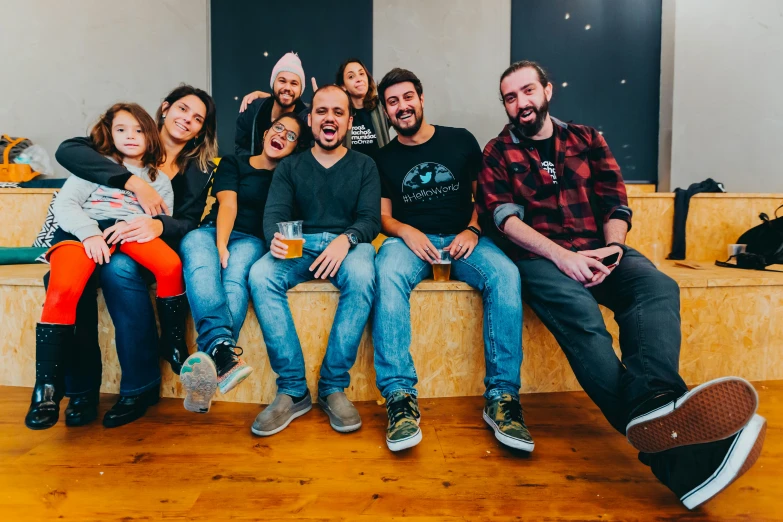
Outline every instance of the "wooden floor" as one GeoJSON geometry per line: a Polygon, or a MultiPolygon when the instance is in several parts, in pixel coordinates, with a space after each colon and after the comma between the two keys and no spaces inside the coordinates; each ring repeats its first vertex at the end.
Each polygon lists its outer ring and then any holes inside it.
{"type": "MultiPolygon", "coordinates": [[[[248,428],[261,408],[252,404],[218,403],[207,416],[187,413],[178,399],[165,399],[141,421],[108,431],[97,422],[88,427],[66,429],[62,421],[51,430],[36,432],[25,429],[22,420],[28,404],[29,388],[0,387],[0,521],[64,520],[85,521],[184,520],[412,520],[783,520],[780,491],[783,486],[783,380],[757,384],[761,399],[760,413],[769,420],[766,446],[756,466],[715,500],[691,513],[636,460],[636,452],[609,426],[582,392],[523,395],[523,405],[537,448],[531,456],[507,450],[496,441],[481,419],[481,397],[421,400],[423,443],[404,454],[391,454],[384,445],[385,409],[372,402],[358,404],[365,425],[356,434],[340,435],[329,428],[325,414],[315,408],[283,432],[267,439],[253,436],[248,428]]],[[[101,413],[117,398],[109,395],[103,397],[101,413]]]]}

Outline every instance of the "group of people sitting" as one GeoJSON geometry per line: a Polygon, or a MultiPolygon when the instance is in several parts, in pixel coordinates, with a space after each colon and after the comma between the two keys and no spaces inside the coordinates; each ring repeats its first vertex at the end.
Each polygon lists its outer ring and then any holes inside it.
{"type": "Polygon", "coordinates": [[[275,435],[312,408],[302,350],[287,299],[287,290],[310,279],[329,279],[341,292],[318,381],[317,400],[333,429],[344,434],[361,428],[361,415],[345,395],[365,325],[371,321],[376,382],[388,410],[387,445],[392,452],[411,448],[422,440],[416,385],[419,379],[411,355],[410,293],[446,255],[451,258],[451,276],[482,293],[486,373],[483,418],[503,445],[530,452],[535,448],[519,398],[522,355],[522,301],[527,302],[556,338],[582,387],[611,423],[639,452],[639,459],[691,509],[718,494],[755,462],[764,440],[766,420],[757,414],[758,394],[747,381],[733,376],[711,381],[689,391],[678,372],[681,337],[678,285],[624,241],[633,220],[620,170],[601,133],[587,126],[566,123],[548,114],[553,88],[542,66],[530,61],[515,62],[500,76],[499,91],[509,122],[483,149],[468,129],[432,125],[425,119],[423,85],[413,72],[395,67],[377,85],[360,59],[349,59],[338,68],[336,82],[316,89],[310,107],[301,101],[307,80],[298,57],[289,52],[274,66],[269,93],[255,92],[245,97],[237,124],[235,155],[224,156],[213,173],[211,160],[217,154],[215,104],[204,90],[182,85],[165,97],[154,119],[135,103],[116,103],[100,119],[88,137],[64,141],[56,159],[73,174],[56,197],[53,211],[60,228],[50,249],[46,299],[36,331],[36,380],[26,425],[34,430],[55,425],[62,397],[71,397],[65,415],[67,426],[81,426],[97,419],[102,357],[97,336],[96,288],[101,287],[116,330],[116,346],[122,371],[119,400],[103,417],[106,428],[138,420],[160,397],[159,355],[169,362],[186,391],[185,409],[206,414],[217,391],[228,393],[252,373],[237,344],[251,297],[277,383],[277,397],[256,418],[251,431],[258,436],[275,435]],[[277,223],[302,220],[303,252],[294,258],[277,223]],[[598,304],[611,308],[620,329],[621,360],[616,356],[598,304]],[[184,325],[190,308],[197,332],[197,352],[188,354],[184,325]],[[147,287],[155,281],[160,337],[147,287]],[[217,200],[202,220],[209,190],[217,200]],[[381,233],[387,236],[377,253],[371,242],[381,233]]]}

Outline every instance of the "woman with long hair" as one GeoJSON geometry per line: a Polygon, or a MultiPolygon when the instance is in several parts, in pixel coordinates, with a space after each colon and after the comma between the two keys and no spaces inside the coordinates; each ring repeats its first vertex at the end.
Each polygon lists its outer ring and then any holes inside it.
{"type": "MultiPolygon", "coordinates": [[[[101,356],[97,333],[98,315],[96,296],[98,284],[104,289],[104,297],[115,328],[116,347],[122,372],[119,400],[103,417],[105,427],[116,427],[141,418],[149,406],[158,402],[160,386],[159,352],[174,365],[181,364],[188,355],[179,339],[184,339],[184,331],[176,332],[170,337],[174,342],[159,345],[157,326],[148,286],[153,280],[152,274],[122,251],[113,254],[109,263],[102,265],[85,289],[78,303],[73,348],[64,358],[66,394],[71,398],[66,413],[66,425],[73,426],[87,424],[97,417],[98,397],[101,381],[101,356]]],[[[197,227],[205,207],[213,170],[212,159],[217,155],[216,108],[211,96],[201,89],[182,84],[168,94],[158,108],[155,120],[166,159],[156,170],[170,179],[174,197],[171,210],[159,192],[147,182],[98,152],[90,138],[73,138],[62,143],[55,154],[58,162],[76,176],[91,182],[132,192],[145,212],[154,219],[135,219],[115,235],[120,242],[146,243],[158,237],[176,251],[183,236],[197,227]]],[[[41,424],[56,423],[59,412],[59,397],[55,396],[39,403],[37,415],[41,424]]],[[[186,309],[181,306],[167,312],[173,314],[186,314],[186,309]]]]}

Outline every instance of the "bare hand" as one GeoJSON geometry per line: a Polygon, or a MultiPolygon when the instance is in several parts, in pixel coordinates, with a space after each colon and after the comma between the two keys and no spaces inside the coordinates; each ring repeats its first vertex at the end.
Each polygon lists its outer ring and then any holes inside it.
{"type": "Polygon", "coordinates": [[[163,225],[160,220],[143,217],[138,217],[127,223],[127,228],[119,235],[123,243],[132,242],[145,243],[153,240],[161,235],[163,231],[163,225]]]}
{"type": "Polygon", "coordinates": [[[169,214],[169,209],[160,194],[150,185],[142,179],[136,176],[132,176],[126,184],[125,188],[133,192],[145,213],[151,216],[163,214],[169,214]]]}
{"type": "Polygon", "coordinates": [[[445,247],[444,250],[448,251],[453,259],[459,259],[464,256],[466,260],[476,247],[479,241],[478,235],[469,230],[465,230],[456,236],[452,243],[445,247]]]}
{"type": "Polygon", "coordinates": [[[218,246],[219,257],[221,265],[223,269],[227,268],[230,254],[226,246],[218,246]]]}
{"type": "Polygon", "coordinates": [[[112,226],[106,229],[103,234],[103,237],[107,244],[113,245],[121,241],[121,234],[128,228],[128,223],[124,221],[119,221],[112,226]]]}
{"type": "MultiPolygon", "coordinates": [[[[611,246],[609,247],[605,247],[593,250],[588,250],[577,252],[581,255],[601,261],[603,259],[616,253],[618,254],[617,260],[611,265],[607,266],[610,272],[617,266],[622,258],[624,252],[619,246],[611,246]]],[[[607,276],[607,274],[600,273],[594,280],[585,286],[586,289],[601,284],[607,276]]]]}
{"type": "Polygon", "coordinates": [[[111,255],[109,247],[102,236],[92,236],[82,241],[87,257],[101,266],[104,262],[108,263],[111,255]]]}
{"type": "Polygon", "coordinates": [[[554,261],[559,270],[572,279],[585,285],[595,282],[601,275],[609,275],[611,271],[598,260],[573,252],[564,250],[554,261]]]}
{"type": "Polygon", "coordinates": [[[337,273],[350,248],[350,242],[346,236],[341,234],[331,242],[323,252],[318,257],[309,268],[311,272],[318,267],[314,277],[324,279],[330,277],[334,277],[337,273]]]}
{"type": "Polygon", "coordinates": [[[242,113],[246,110],[250,103],[251,103],[257,99],[262,98],[266,98],[272,95],[263,91],[253,91],[244,97],[240,106],[239,112],[242,113]]]}
{"type": "Polygon", "coordinates": [[[413,227],[406,227],[401,234],[401,238],[414,254],[421,259],[426,262],[433,264],[440,261],[438,257],[437,248],[433,245],[425,234],[413,227]]]}
{"type": "Polygon", "coordinates": [[[311,83],[313,91],[314,92],[316,92],[318,90],[318,86],[314,77],[311,77],[311,83]]]}
{"type": "MultiPolygon", "coordinates": [[[[280,259],[285,259],[288,251],[288,245],[282,241],[285,237],[277,231],[273,237],[270,247],[270,252],[273,257],[280,259]]],[[[302,239],[303,244],[306,242],[302,239]]]]}

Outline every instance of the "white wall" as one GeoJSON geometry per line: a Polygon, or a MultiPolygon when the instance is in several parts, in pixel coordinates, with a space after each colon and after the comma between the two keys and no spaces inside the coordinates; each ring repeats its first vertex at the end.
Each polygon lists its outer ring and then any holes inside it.
{"type": "Polygon", "coordinates": [[[373,75],[377,82],[393,67],[402,67],[413,71],[423,83],[425,99],[425,116],[428,123],[467,128],[474,134],[482,147],[499,132],[508,121],[498,95],[498,83],[500,75],[510,63],[511,0],[374,0],[373,33],[373,75]]]}
{"type": "Polygon", "coordinates": [[[780,168],[783,157],[783,37],[783,0],[675,0],[671,179],[670,188],[683,187],[710,177],[725,184],[728,190],[734,192],[783,192],[783,173],[780,168]]]}
{"type": "MultiPolygon", "coordinates": [[[[45,147],[54,161],[54,153],[60,142],[67,138],[85,134],[100,114],[117,100],[138,102],[153,115],[163,97],[182,81],[206,89],[209,75],[208,22],[208,0],[135,0],[128,2],[101,0],[0,0],[0,45],[3,69],[0,92],[0,131],[14,136],[24,136],[45,147]]],[[[56,164],[57,175],[64,176],[68,173],[56,164]]]]}

